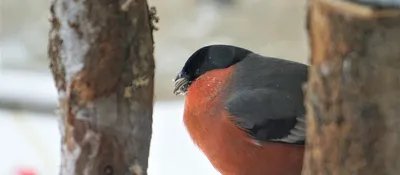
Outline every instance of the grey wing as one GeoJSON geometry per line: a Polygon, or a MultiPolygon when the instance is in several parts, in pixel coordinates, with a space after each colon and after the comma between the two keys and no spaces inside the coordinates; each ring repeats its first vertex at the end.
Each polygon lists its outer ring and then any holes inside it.
{"type": "Polygon", "coordinates": [[[256,89],[252,90],[247,90],[235,93],[229,99],[226,104],[226,107],[234,118],[234,120],[238,126],[244,129],[255,139],[261,141],[277,141],[289,143],[303,143],[305,139],[305,124],[304,115],[299,112],[300,105],[294,102],[290,94],[276,90],[264,89],[256,89]]]}
{"type": "Polygon", "coordinates": [[[261,141],[276,141],[288,143],[304,144],[305,138],[305,120],[304,95],[302,90],[302,86],[307,80],[308,66],[303,64],[278,58],[266,57],[256,54],[249,54],[245,59],[237,64],[233,73],[230,88],[225,103],[227,109],[232,115],[238,126],[246,130],[255,139],[261,141]]]}
{"type": "Polygon", "coordinates": [[[304,115],[302,112],[302,104],[296,103],[291,94],[281,91],[270,89],[255,89],[251,90],[243,90],[232,94],[225,104],[227,109],[232,115],[237,125],[245,130],[255,139],[261,141],[276,141],[290,143],[303,143],[305,139],[305,124],[304,115]]]}

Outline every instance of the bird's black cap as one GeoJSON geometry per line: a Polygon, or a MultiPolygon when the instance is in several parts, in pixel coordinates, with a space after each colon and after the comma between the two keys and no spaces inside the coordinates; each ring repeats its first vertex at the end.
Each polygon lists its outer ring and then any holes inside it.
{"type": "Polygon", "coordinates": [[[193,81],[200,76],[209,71],[217,69],[221,69],[226,68],[244,59],[248,54],[253,53],[246,49],[240,47],[228,45],[209,45],[199,49],[190,56],[182,69],[178,74],[175,79],[175,85],[174,92],[176,95],[181,94],[185,94],[188,87],[191,83],[193,81]]]}

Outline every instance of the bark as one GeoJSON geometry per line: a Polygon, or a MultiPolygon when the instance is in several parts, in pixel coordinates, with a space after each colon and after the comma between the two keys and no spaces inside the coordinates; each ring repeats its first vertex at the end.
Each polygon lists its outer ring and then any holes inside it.
{"type": "Polygon", "coordinates": [[[154,15],[148,8],[146,0],[121,0],[117,1],[103,0],[53,0],[51,7],[52,16],[48,52],[51,63],[51,68],[58,91],[59,99],[60,130],[62,137],[62,157],[60,170],[62,175],[119,175],[132,174],[136,175],[147,174],[149,150],[152,131],[153,81],[154,75],[153,40],[152,36],[154,15]]]}
{"type": "Polygon", "coordinates": [[[308,85],[306,90],[307,122],[307,142],[303,175],[398,175],[400,171],[400,49],[400,9],[396,8],[395,2],[382,4],[378,2],[374,3],[370,0],[364,0],[362,3],[336,0],[309,0],[307,24],[311,50],[311,62],[308,85]]]}

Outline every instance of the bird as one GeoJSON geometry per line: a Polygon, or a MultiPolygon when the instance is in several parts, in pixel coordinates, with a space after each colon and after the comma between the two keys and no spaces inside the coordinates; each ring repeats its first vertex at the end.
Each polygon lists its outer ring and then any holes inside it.
{"type": "Polygon", "coordinates": [[[177,95],[183,95],[185,99],[183,115],[183,123],[192,140],[205,155],[215,169],[224,175],[300,175],[302,170],[306,132],[306,126],[303,87],[307,80],[308,66],[304,64],[280,58],[262,56],[262,55],[238,46],[219,44],[213,44],[204,46],[195,51],[187,60],[175,78],[173,93],[177,95]]]}

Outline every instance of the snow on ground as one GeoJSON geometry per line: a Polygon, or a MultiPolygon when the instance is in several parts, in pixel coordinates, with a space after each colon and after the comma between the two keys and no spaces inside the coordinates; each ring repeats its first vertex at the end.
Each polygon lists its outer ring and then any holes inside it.
{"type": "MultiPolygon", "coordinates": [[[[60,162],[60,139],[57,118],[53,116],[20,111],[0,110],[0,175],[16,175],[17,168],[32,168],[36,171],[38,175],[54,175],[58,173],[60,162]]],[[[182,122],[182,114],[183,104],[181,100],[177,102],[159,102],[155,104],[154,111],[153,135],[151,146],[148,171],[149,175],[215,175],[219,174],[211,165],[205,157],[191,141],[182,122]]]]}

